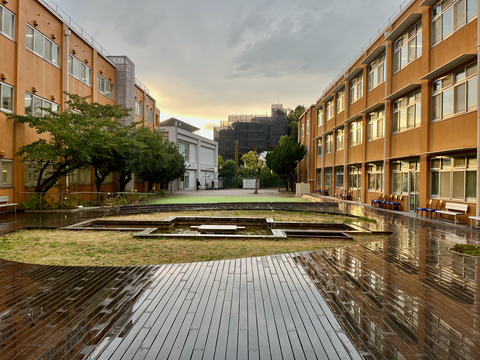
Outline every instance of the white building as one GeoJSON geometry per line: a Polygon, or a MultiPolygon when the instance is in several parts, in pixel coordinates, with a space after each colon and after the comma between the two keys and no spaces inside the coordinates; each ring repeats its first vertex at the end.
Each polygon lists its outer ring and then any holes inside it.
{"type": "Polygon", "coordinates": [[[160,123],[160,130],[168,140],[177,144],[180,152],[186,157],[186,175],[175,182],[169,184],[169,190],[175,191],[182,190],[195,190],[196,178],[201,182],[201,188],[218,188],[218,143],[214,141],[196,134],[200,129],[175,118],[170,118],[160,123]]]}

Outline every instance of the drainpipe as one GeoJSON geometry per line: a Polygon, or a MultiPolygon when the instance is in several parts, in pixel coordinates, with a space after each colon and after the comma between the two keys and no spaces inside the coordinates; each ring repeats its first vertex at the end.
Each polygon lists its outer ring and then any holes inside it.
{"type": "MultiPolygon", "coordinates": [[[[344,81],[345,86],[344,89],[345,93],[344,100],[344,143],[347,135],[346,121],[347,119],[347,101],[346,103],[347,97],[347,83],[348,82],[344,81]]],[[[348,148],[349,145],[345,143],[344,146],[344,194],[346,195],[348,190],[346,187],[347,181],[348,171],[347,173],[346,156],[346,152],[349,147],[348,148]]]]}
{"type": "MultiPolygon", "coordinates": [[[[66,71],[66,93],[67,91],[66,97],[66,101],[70,100],[69,99],[68,92],[69,94],[69,75],[68,71],[69,47],[69,39],[71,34],[71,30],[67,29],[66,31],[65,29],[65,44],[67,57],[66,59],[66,63],[62,64],[62,67],[63,71],[66,71]]],[[[67,190],[69,186],[69,180],[67,175],[65,182],[66,188],[67,190]]]]}
{"type": "MultiPolygon", "coordinates": [[[[480,172],[480,108],[477,112],[477,177],[476,182],[477,180],[476,187],[476,216],[480,216],[480,196],[479,198],[480,190],[480,180],[479,176],[480,172]]],[[[480,21],[477,21],[477,64],[480,64],[480,21]]],[[[477,104],[479,101],[480,81],[477,81],[477,104]]],[[[480,0],[477,0],[477,10],[480,5],[480,0]]]]}
{"type": "MultiPolygon", "coordinates": [[[[387,104],[388,100],[385,100],[384,111],[383,127],[384,147],[383,172],[383,193],[387,192],[386,191],[386,160],[387,138],[386,130],[387,116],[387,104]]],[[[388,68],[388,45],[389,41],[386,41],[385,60],[385,69],[384,67],[385,75],[385,99],[388,95],[388,73],[389,75],[388,68]]],[[[385,32],[385,38],[391,33],[389,31],[385,32]]]]}

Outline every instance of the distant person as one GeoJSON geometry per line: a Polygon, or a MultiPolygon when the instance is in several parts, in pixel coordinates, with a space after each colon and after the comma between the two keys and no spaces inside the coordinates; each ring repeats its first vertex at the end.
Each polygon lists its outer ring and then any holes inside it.
{"type": "Polygon", "coordinates": [[[196,179],[196,191],[199,191],[200,183],[198,179],[196,179]]]}

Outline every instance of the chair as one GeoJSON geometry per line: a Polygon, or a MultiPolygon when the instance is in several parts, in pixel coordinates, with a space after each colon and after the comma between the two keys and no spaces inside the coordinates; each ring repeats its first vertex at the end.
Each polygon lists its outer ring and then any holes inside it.
{"type": "Polygon", "coordinates": [[[436,211],[433,209],[432,208],[432,201],[434,200],[430,199],[429,199],[425,208],[422,208],[420,207],[416,209],[416,214],[417,218],[420,211],[420,215],[423,211],[424,212],[430,213],[430,218],[431,216],[431,212],[433,211],[431,210],[436,211]]]}
{"type": "Polygon", "coordinates": [[[391,209],[391,206],[392,208],[395,201],[396,203],[396,195],[391,194],[391,195],[387,197],[383,203],[385,209],[391,209]]]}
{"type": "Polygon", "coordinates": [[[403,199],[403,195],[396,195],[395,194],[394,199],[391,203],[393,210],[400,210],[401,204],[403,199]]]}
{"type": "Polygon", "coordinates": [[[372,207],[375,207],[376,204],[379,208],[382,203],[383,203],[384,199],[384,195],[385,194],[381,193],[378,198],[379,199],[373,199],[371,202],[372,207]]]}
{"type": "Polygon", "coordinates": [[[437,211],[438,211],[442,210],[443,204],[443,200],[439,200],[436,204],[435,209],[432,209],[431,211],[432,215],[434,212],[436,215],[437,220],[438,218],[438,216],[437,211]]]}

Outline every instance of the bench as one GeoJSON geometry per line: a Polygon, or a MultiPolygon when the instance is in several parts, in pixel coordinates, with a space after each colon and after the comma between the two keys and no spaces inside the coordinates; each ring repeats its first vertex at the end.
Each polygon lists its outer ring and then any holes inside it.
{"type": "Polygon", "coordinates": [[[471,219],[471,228],[479,226],[478,225],[478,221],[480,221],[480,216],[470,216],[469,219],[471,219]],[[475,221],[475,225],[473,225],[474,219],[475,221]]]}
{"type": "Polygon", "coordinates": [[[438,210],[436,211],[437,217],[438,220],[438,214],[440,214],[441,218],[446,215],[448,220],[448,216],[453,216],[454,218],[455,224],[459,222],[457,218],[460,215],[465,216],[465,217],[467,221],[467,216],[468,204],[460,204],[447,202],[445,205],[445,210],[438,210]]]}
{"type": "Polygon", "coordinates": [[[14,206],[14,209],[16,213],[16,206],[19,204],[15,203],[9,203],[9,196],[0,196],[0,208],[3,207],[9,207],[14,206]],[[2,204],[5,203],[7,204],[2,204]]]}

